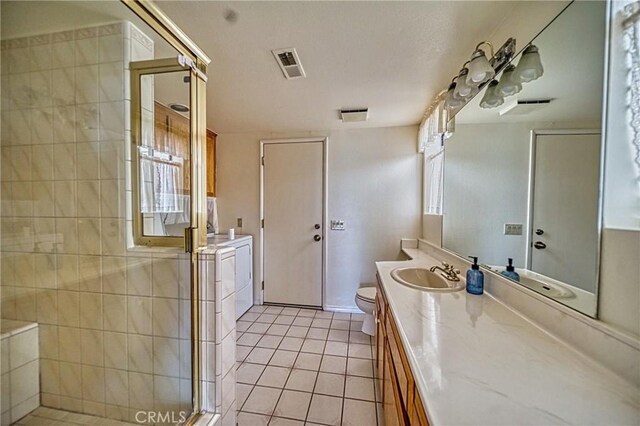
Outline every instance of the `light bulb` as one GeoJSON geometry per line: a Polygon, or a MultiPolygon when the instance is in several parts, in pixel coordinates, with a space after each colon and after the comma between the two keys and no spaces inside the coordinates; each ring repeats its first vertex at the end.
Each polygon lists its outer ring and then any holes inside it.
{"type": "Polygon", "coordinates": [[[514,80],[524,83],[538,79],[543,75],[544,71],[540,58],[539,51],[535,45],[529,45],[524,51],[514,72],[514,80]]]}
{"type": "Polygon", "coordinates": [[[472,55],[468,68],[468,75],[466,81],[467,85],[475,85],[477,86],[487,81],[495,76],[495,71],[487,59],[483,50],[477,49],[472,55]]]}
{"type": "Polygon", "coordinates": [[[455,94],[456,83],[452,82],[449,87],[446,95],[445,102],[445,106],[452,109],[458,108],[464,104],[464,100],[458,98],[455,94]]]}
{"type": "Polygon", "coordinates": [[[470,85],[466,82],[468,75],[468,70],[465,66],[459,73],[458,77],[456,81],[456,87],[454,92],[454,96],[463,99],[471,97],[478,93],[478,87],[474,85],[470,85]]]}
{"type": "Polygon", "coordinates": [[[496,90],[499,95],[503,97],[511,96],[518,93],[522,90],[522,86],[518,79],[514,78],[515,65],[508,65],[503,72],[496,90]]]}
{"type": "Polygon", "coordinates": [[[487,109],[492,108],[498,107],[504,103],[503,97],[498,94],[496,90],[498,83],[496,80],[492,80],[488,85],[484,95],[480,103],[480,107],[487,109]]]}

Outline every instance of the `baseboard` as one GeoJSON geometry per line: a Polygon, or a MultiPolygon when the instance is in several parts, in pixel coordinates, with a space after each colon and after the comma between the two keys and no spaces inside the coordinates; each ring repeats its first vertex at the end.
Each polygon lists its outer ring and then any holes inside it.
{"type": "Polygon", "coordinates": [[[364,313],[358,308],[354,306],[355,307],[336,306],[330,305],[325,305],[323,309],[326,311],[345,313],[364,313]]]}

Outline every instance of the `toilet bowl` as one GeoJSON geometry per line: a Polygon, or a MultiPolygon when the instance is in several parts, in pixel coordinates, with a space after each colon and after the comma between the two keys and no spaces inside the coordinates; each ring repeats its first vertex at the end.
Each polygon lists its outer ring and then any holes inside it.
{"type": "Polygon", "coordinates": [[[375,319],[374,315],[375,309],[375,300],[377,291],[375,287],[362,287],[357,290],[355,298],[355,302],[359,309],[363,311],[366,315],[362,327],[362,332],[373,337],[375,334],[375,319]]]}

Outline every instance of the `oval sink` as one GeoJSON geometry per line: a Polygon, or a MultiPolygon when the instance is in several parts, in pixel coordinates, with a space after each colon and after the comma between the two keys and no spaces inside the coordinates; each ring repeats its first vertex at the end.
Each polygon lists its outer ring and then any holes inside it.
{"type": "Polygon", "coordinates": [[[415,267],[404,267],[402,268],[397,268],[391,271],[391,275],[394,280],[404,285],[422,290],[438,292],[449,292],[458,291],[466,287],[462,281],[451,281],[447,280],[436,273],[432,272],[428,269],[415,267]]]}

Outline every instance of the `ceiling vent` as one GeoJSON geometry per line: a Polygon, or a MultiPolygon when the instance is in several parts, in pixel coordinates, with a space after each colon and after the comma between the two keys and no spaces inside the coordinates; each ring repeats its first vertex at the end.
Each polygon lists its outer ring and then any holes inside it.
{"type": "Polygon", "coordinates": [[[307,77],[301,64],[297,53],[294,48],[288,48],[286,49],[281,49],[271,50],[279,66],[287,80],[307,77]]]}
{"type": "Polygon", "coordinates": [[[368,117],[368,107],[363,109],[343,109],[340,111],[342,122],[357,122],[366,121],[368,117]]]}
{"type": "Polygon", "coordinates": [[[548,98],[546,99],[522,100],[515,99],[509,103],[505,103],[503,107],[499,112],[500,116],[507,115],[523,115],[528,114],[534,111],[540,110],[551,103],[552,99],[548,98]]]}

